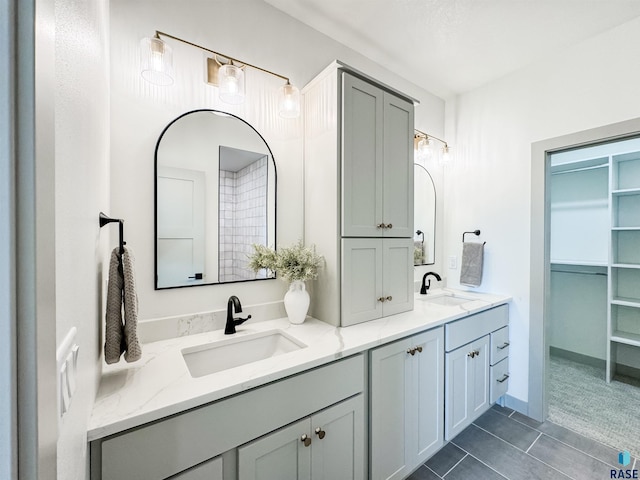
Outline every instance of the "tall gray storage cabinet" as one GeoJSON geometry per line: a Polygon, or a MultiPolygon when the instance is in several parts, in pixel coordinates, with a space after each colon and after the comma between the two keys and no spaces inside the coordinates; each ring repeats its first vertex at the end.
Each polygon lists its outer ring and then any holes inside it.
{"type": "Polygon", "coordinates": [[[305,100],[305,243],[316,245],[317,251],[325,257],[326,264],[317,281],[310,283],[311,315],[334,325],[346,326],[413,309],[413,150],[414,108],[412,99],[337,62],[327,68],[303,89],[305,100]]]}

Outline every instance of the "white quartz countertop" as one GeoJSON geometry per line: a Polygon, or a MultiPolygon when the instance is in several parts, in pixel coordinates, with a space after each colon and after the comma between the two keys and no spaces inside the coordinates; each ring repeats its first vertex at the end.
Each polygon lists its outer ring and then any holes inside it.
{"type": "Polygon", "coordinates": [[[280,330],[308,346],[292,352],[193,379],[182,356],[182,349],[227,339],[221,330],[163,340],[143,345],[143,355],[140,361],[128,364],[121,360],[118,364],[105,366],[88,428],[88,442],[135,427],[289,376],[446,323],[510,301],[509,296],[439,289],[426,296],[416,294],[414,310],[344,328],[334,327],[324,322],[308,318],[303,325],[291,325],[286,318],[267,321],[247,322],[237,328],[236,338],[270,330],[280,330]],[[424,300],[447,292],[463,295],[474,300],[457,306],[436,304],[424,300]]]}

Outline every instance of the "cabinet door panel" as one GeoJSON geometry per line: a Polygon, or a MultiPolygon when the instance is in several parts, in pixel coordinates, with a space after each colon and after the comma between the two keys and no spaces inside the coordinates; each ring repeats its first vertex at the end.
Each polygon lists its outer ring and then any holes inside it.
{"type": "Polygon", "coordinates": [[[382,307],[384,316],[391,315],[411,310],[414,304],[413,273],[413,250],[414,248],[412,239],[384,239],[382,242],[383,249],[382,288],[382,296],[386,298],[382,307]]]}
{"type": "Polygon", "coordinates": [[[238,480],[311,480],[311,446],[306,447],[300,439],[303,434],[310,435],[310,419],[305,419],[252,442],[238,449],[238,480]]]}
{"type": "Polygon", "coordinates": [[[342,210],[342,236],[380,236],[382,231],[376,227],[382,222],[383,163],[383,91],[372,85],[344,72],[343,77],[342,167],[342,210]]]}
{"type": "Polygon", "coordinates": [[[489,335],[487,335],[473,342],[472,349],[477,353],[470,363],[471,368],[470,375],[470,404],[472,421],[489,408],[490,379],[489,360],[490,353],[489,344],[489,335]]]}
{"type": "Polygon", "coordinates": [[[445,366],[446,372],[445,406],[446,410],[445,427],[445,440],[451,440],[475,419],[490,407],[489,398],[490,381],[489,358],[489,334],[475,341],[446,354],[445,366]]]}
{"type": "Polygon", "coordinates": [[[445,439],[450,440],[468,425],[469,411],[468,375],[469,363],[472,359],[467,355],[471,350],[471,345],[467,345],[446,354],[445,365],[446,372],[445,405],[446,416],[445,423],[445,439]]]}
{"type": "Polygon", "coordinates": [[[347,326],[382,317],[384,303],[378,300],[382,295],[382,239],[359,238],[353,239],[342,239],[342,263],[343,263],[341,284],[342,288],[342,326],[347,326]]]}
{"type": "Polygon", "coordinates": [[[384,237],[398,237],[413,238],[413,225],[414,215],[413,211],[414,187],[413,177],[414,173],[413,158],[414,108],[412,104],[389,93],[385,92],[384,97],[384,152],[383,175],[383,211],[382,220],[386,225],[391,224],[393,228],[386,228],[383,232],[384,237]]]}
{"type": "Polygon", "coordinates": [[[311,420],[312,436],[312,480],[321,480],[341,479],[348,480],[362,480],[364,476],[364,453],[365,449],[364,440],[364,400],[361,394],[326,410],[313,415],[311,420]],[[316,433],[316,429],[321,429],[321,433],[316,433]]]}
{"type": "Polygon", "coordinates": [[[422,463],[443,446],[443,428],[444,414],[443,406],[444,394],[444,328],[437,328],[414,337],[413,346],[422,348],[422,352],[416,353],[413,365],[413,384],[417,386],[415,411],[417,415],[414,425],[416,425],[414,458],[413,465],[422,463]]]}
{"type": "Polygon", "coordinates": [[[403,478],[408,472],[405,453],[407,443],[410,439],[408,430],[411,426],[408,409],[408,400],[411,389],[411,382],[407,351],[411,345],[409,340],[402,340],[376,349],[370,352],[371,366],[370,404],[371,440],[370,477],[374,480],[403,478]]]}

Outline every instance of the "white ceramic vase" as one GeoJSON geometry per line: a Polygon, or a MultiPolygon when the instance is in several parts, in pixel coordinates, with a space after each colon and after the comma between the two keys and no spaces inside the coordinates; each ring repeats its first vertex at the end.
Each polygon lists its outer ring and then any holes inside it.
{"type": "Polygon", "coordinates": [[[302,324],[305,320],[308,310],[310,302],[310,297],[306,289],[305,283],[299,279],[291,282],[290,286],[284,297],[284,304],[290,324],[302,324]]]}

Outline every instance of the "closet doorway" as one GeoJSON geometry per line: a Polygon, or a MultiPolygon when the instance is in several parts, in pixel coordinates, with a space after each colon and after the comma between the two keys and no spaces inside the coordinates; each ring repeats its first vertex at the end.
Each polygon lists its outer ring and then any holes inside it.
{"type": "Polygon", "coordinates": [[[640,443],[637,439],[640,420],[627,415],[640,403],[640,275],[640,138],[627,138],[613,141],[554,151],[548,154],[547,178],[549,251],[548,266],[547,344],[549,360],[547,366],[548,420],[616,448],[633,450],[635,455],[640,455],[640,443]]]}

